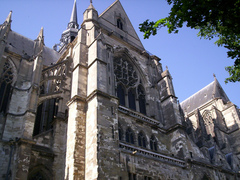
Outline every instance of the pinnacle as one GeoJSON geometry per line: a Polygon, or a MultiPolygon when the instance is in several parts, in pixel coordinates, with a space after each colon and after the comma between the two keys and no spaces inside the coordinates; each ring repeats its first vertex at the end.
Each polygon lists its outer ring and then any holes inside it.
{"type": "Polygon", "coordinates": [[[8,16],[5,21],[5,22],[10,23],[11,21],[12,11],[10,11],[8,16]]]}
{"type": "Polygon", "coordinates": [[[42,41],[43,45],[44,44],[44,40],[43,31],[43,27],[41,27],[41,29],[38,35],[37,39],[41,41],[42,41]]]}

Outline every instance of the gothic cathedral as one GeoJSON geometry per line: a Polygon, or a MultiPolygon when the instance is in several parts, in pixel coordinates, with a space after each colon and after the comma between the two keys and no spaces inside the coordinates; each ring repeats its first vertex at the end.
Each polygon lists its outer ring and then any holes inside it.
{"type": "Polygon", "coordinates": [[[71,17],[66,30],[62,33],[61,42],[52,49],[44,46],[43,28],[35,40],[31,40],[19,34],[11,29],[11,11],[4,23],[0,25],[0,180],[172,180],[233,180],[240,179],[240,114],[239,110],[228,98],[217,79],[184,101],[179,104],[175,94],[171,75],[168,69],[164,70],[158,57],[147,52],[144,48],[119,0],[115,0],[100,16],[90,0],[90,6],[84,12],[81,27],[78,23],[77,18],[76,0],[74,4],[71,17]]]}

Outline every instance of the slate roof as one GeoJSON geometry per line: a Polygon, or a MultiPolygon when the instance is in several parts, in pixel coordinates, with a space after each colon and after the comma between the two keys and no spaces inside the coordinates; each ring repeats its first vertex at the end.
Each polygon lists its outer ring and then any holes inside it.
{"type": "MultiPolygon", "coordinates": [[[[34,54],[34,47],[35,41],[28,38],[13,31],[10,31],[8,35],[7,43],[7,47],[9,51],[13,52],[22,56],[28,56],[32,57],[34,54]]],[[[50,65],[51,63],[55,63],[60,58],[60,54],[54,50],[45,46],[44,45],[43,51],[43,55],[42,53],[43,59],[43,64],[46,65],[50,65]]]]}
{"type": "Polygon", "coordinates": [[[203,105],[214,99],[219,98],[221,98],[225,104],[226,103],[229,101],[229,100],[226,94],[219,83],[215,77],[215,80],[196,93],[191,96],[179,104],[184,112],[189,113],[199,108],[203,105]]]}

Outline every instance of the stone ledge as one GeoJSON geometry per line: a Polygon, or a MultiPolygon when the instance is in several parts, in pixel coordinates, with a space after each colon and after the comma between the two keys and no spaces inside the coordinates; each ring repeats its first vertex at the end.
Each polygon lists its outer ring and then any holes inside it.
{"type": "Polygon", "coordinates": [[[120,142],[119,145],[119,147],[134,155],[144,155],[145,157],[154,158],[154,159],[169,163],[174,165],[179,166],[183,168],[186,168],[186,162],[183,160],[182,160],[158,153],[154,152],[144,149],[123,143],[120,142]],[[129,152],[130,151],[132,152],[129,152]]]}
{"type": "Polygon", "coordinates": [[[118,109],[119,111],[132,117],[136,118],[137,121],[145,122],[145,123],[155,126],[159,127],[160,126],[161,128],[162,124],[161,126],[160,122],[157,121],[144,115],[137,112],[135,112],[125,107],[121,106],[119,106],[118,109]]]}

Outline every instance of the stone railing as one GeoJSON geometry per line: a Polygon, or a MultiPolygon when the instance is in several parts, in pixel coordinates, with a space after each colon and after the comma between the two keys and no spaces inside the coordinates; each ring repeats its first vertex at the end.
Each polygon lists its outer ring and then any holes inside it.
{"type": "Polygon", "coordinates": [[[121,106],[120,107],[119,105],[118,110],[121,112],[125,114],[127,114],[132,117],[136,118],[136,119],[149,124],[158,126],[159,125],[161,126],[160,122],[156,121],[156,120],[146,116],[142,114],[131,110],[125,107],[121,106]]]}
{"type": "Polygon", "coordinates": [[[158,159],[158,160],[173,164],[178,165],[176,166],[186,167],[186,162],[184,160],[176,159],[178,158],[169,157],[169,156],[154,152],[144,149],[127,144],[123,143],[124,142],[119,142],[119,147],[123,149],[123,150],[130,151],[131,151],[132,154],[138,155],[142,155],[152,158],[158,159]]]}

